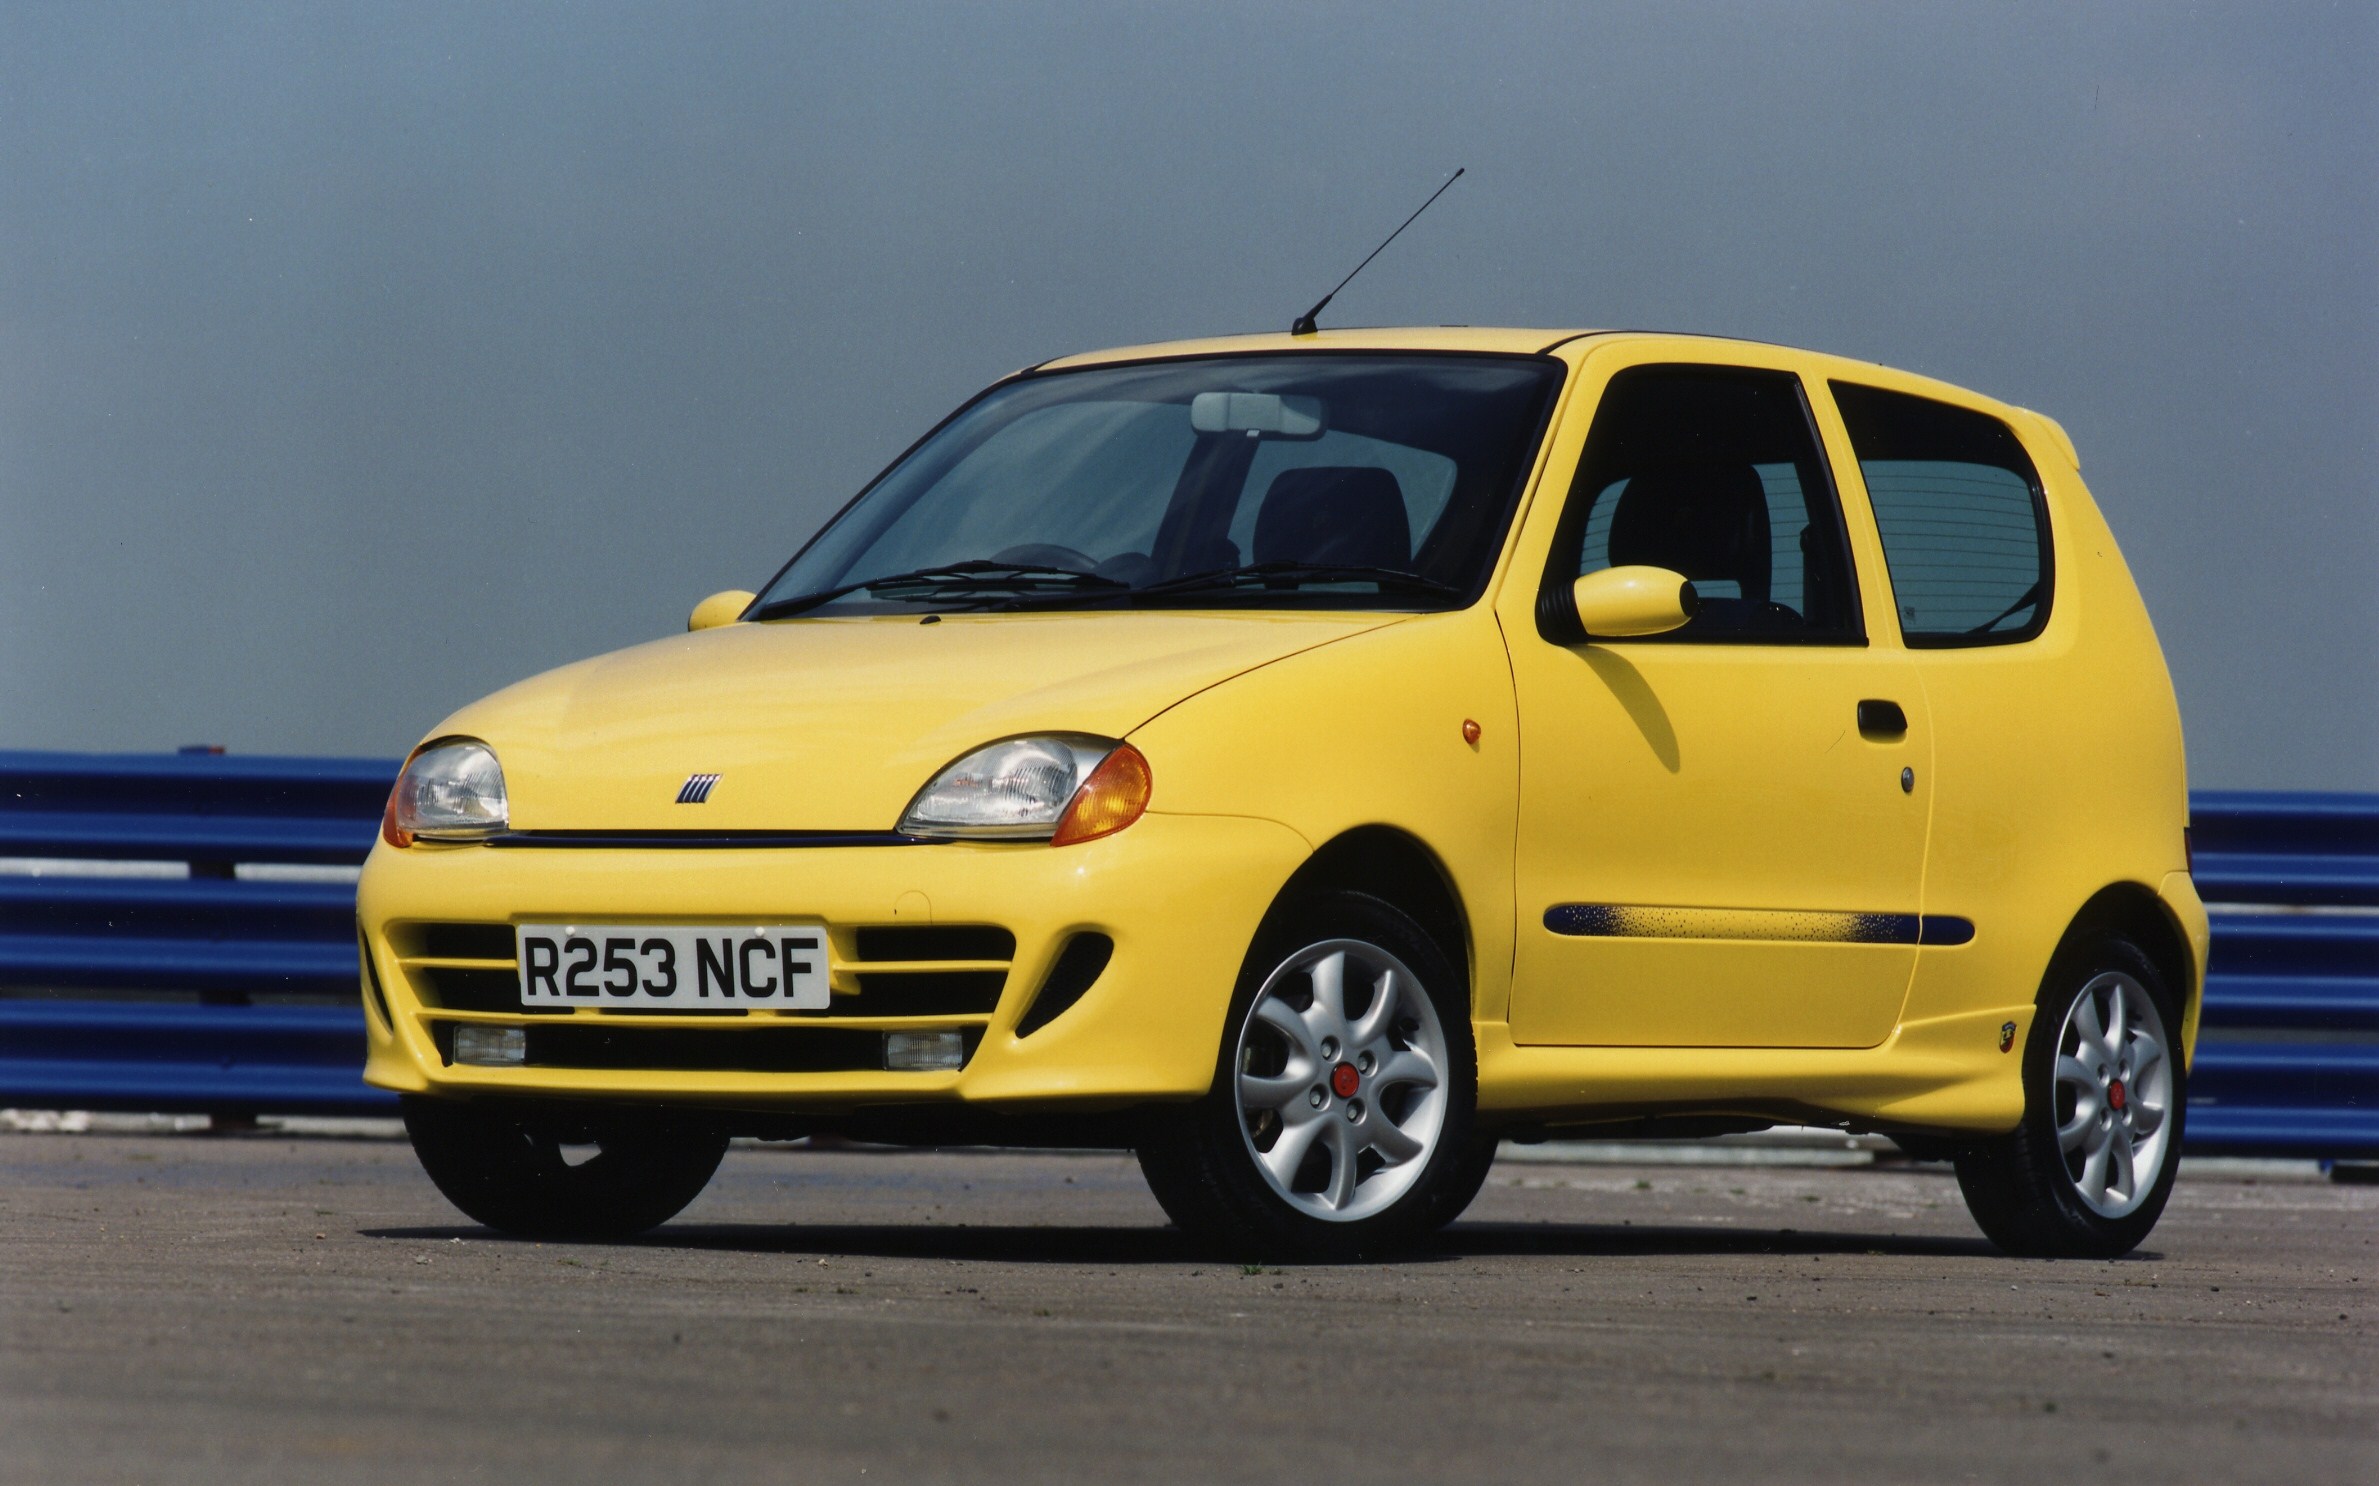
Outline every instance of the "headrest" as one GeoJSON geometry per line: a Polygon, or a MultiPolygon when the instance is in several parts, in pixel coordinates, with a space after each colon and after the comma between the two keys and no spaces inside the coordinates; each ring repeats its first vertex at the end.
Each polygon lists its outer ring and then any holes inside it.
{"type": "Polygon", "coordinates": [[[1355,566],[1404,568],[1412,557],[1409,524],[1399,482],[1387,468],[1317,466],[1285,470],[1271,482],[1259,510],[1253,541],[1253,560],[1257,563],[1280,561],[1355,566]]]}
{"type": "Polygon", "coordinates": [[[1640,564],[1670,569],[1690,580],[1734,581],[1743,600],[1764,604],[1769,599],[1773,558],[1765,486],[1750,464],[1681,464],[1650,467],[1631,476],[1622,492],[1610,527],[1609,558],[1613,567],[1640,564]]]}

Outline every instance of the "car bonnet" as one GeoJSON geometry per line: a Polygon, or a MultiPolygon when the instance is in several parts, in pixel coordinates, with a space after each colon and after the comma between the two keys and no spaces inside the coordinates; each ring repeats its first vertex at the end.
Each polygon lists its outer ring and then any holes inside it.
{"type": "Polygon", "coordinates": [[[536,677],[456,713],[437,732],[484,739],[504,766],[514,830],[888,832],[915,793],[944,765],[985,742],[1026,732],[1063,731],[1120,737],[1185,697],[1269,662],[1404,618],[1382,613],[1171,613],[951,615],[929,624],[912,615],[801,619],[729,626],[637,646],[536,677]],[[677,802],[691,775],[719,776],[700,804],[677,802]]]}

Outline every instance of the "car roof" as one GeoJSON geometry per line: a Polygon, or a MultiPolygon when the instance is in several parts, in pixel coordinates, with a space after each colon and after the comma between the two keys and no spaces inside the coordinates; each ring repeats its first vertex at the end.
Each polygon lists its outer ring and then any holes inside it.
{"type": "Polygon", "coordinates": [[[1065,368],[1106,363],[1236,353],[1322,350],[1464,351],[1530,355],[1595,331],[1456,326],[1330,328],[1303,336],[1284,332],[1253,333],[1137,345],[1076,354],[1053,359],[1037,369],[1065,368]]]}
{"type": "Polygon", "coordinates": [[[1127,346],[1061,356],[1027,370],[1040,371],[1186,357],[1274,352],[1421,351],[1543,355],[1561,347],[1573,358],[1594,341],[1649,338],[1694,340],[1710,349],[1737,346],[1811,356],[1846,372],[1883,372],[1886,383],[1919,395],[1930,395],[2026,420],[2033,420],[2074,465],[2079,463],[2070,436],[2053,418],[1951,383],[1871,362],[1798,347],[1687,332],[1636,329],[1532,328],[1444,325],[1428,326],[1330,328],[1303,335],[1286,332],[1253,333],[1127,346]]]}

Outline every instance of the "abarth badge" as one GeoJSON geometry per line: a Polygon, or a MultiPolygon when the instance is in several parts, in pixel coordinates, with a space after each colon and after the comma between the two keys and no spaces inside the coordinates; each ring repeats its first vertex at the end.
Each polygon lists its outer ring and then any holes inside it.
{"type": "Polygon", "coordinates": [[[698,773],[689,776],[676,797],[676,804],[704,804],[721,776],[716,773],[698,773]]]}
{"type": "Polygon", "coordinates": [[[2003,1023],[2000,1032],[1999,1050],[2003,1053],[2010,1051],[2016,1035],[2017,1025],[2013,1020],[2003,1023]]]}

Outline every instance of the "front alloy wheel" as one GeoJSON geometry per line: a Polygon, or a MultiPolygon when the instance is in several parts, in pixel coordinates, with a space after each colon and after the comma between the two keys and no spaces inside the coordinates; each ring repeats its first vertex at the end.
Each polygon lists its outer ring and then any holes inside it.
{"type": "Polygon", "coordinates": [[[1492,1161],[1495,1143],[1474,1128],[1476,1061],[1464,985],[1442,949],[1411,917],[1380,899],[1350,891],[1322,895],[1281,916],[1252,949],[1231,1004],[1213,1088],[1204,1100],[1153,1122],[1138,1151],[1142,1168],[1167,1215],[1193,1236],[1244,1257],[1342,1259],[1394,1248],[1452,1220],[1475,1196],[1492,1161]]]}
{"type": "Polygon", "coordinates": [[[1333,938],[1299,951],[1276,969],[1261,988],[1240,1033],[1234,1094],[1247,1151],[1273,1192],[1290,1206],[1318,1220],[1356,1221],[1386,1209],[1417,1183],[1445,1126],[1447,1043],[1436,1011],[1415,973],[1378,944],[1333,938]]]}

